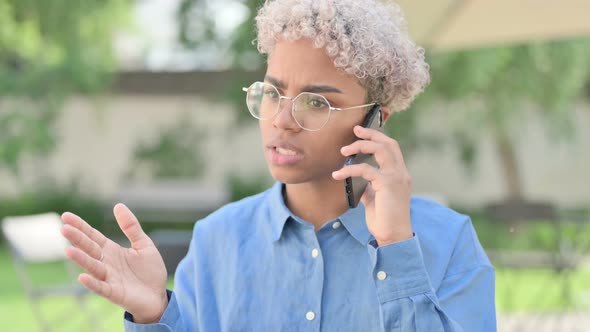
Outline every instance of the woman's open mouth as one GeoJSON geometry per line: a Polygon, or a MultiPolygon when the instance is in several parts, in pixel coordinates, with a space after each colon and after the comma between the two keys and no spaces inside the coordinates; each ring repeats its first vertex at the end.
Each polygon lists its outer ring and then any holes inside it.
{"type": "Polygon", "coordinates": [[[304,154],[296,148],[287,144],[282,144],[278,145],[271,146],[267,147],[268,159],[270,163],[276,166],[292,166],[300,162],[304,158],[304,154]]]}

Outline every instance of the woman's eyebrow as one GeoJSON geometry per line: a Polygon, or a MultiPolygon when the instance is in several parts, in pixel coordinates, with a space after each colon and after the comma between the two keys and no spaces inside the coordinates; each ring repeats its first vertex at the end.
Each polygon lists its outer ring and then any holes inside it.
{"type": "Polygon", "coordinates": [[[269,75],[265,75],[264,80],[269,82],[273,85],[278,88],[283,89],[285,88],[285,84],[281,81],[269,75]]]}
{"type": "Polygon", "coordinates": [[[306,92],[319,93],[342,93],[342,91],[335,87],[326,85],[305,85],[307,86],[303,87],[302,91],[306,92]]]}
{"type": "MultiPolygon", "coordinates": [[[[300,90],[304,92],[319,93],[342,93],[342,91],[335,87],[327,85],[316,85],[310,84],[312,85],[306,85],[300,90]]],[[[273,77],[267,74],[264,79],[264,80],[269,82],[278,88],[282,89],[286,89],[286,84],[280,80],[273,77]]]]}

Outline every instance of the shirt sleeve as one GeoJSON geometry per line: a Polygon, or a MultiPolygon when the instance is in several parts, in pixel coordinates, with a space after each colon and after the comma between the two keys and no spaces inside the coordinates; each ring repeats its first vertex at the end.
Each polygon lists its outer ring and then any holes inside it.
{"type": "Polygon", "coordinates": [[[195,292],[194,285],[194,259],[195,255],[192,240],[186,257],[179,264],[175,274],[174,292],[168,291],[169,301],[168,305],[163,315],[158,323],[150,324],[138,324],[134,322],[132,315],[126,312],[124,318],[124,326],[126,332],[196,332],[200,331],[195,292]]]}
{"type": "Polygon", "coordinates": [[[382,331],[478,332],[487,332],[496,331],[496,324],[494,294],[494,271],[478,241],[471,223],[467,223],[459,238],[447,271],[452,271],[446,275],[437,290],[433,290],[424,262],[417,234],[411,239],[382,247],[367,246],[374,264],[373,276],[381,307],[382,331]],[[467,267],[457,271],[453,268],[453,264],[467,267]],[[472,263],[470,266],[463,263],[467,256],[472,263]]]}
{"type": "Polygon", "coordinates": [[[178,322],[180,322],[180,313],[176,297],[173,292],[168,290],[169,303],[162,317],[158,323],[150,324],[138,324],[133,321],[133,316],[129,312],[125,312],[124,317],[124,325],[125,331],[140,332],[161,332],[184,331],[178,329],[178,322]]]}

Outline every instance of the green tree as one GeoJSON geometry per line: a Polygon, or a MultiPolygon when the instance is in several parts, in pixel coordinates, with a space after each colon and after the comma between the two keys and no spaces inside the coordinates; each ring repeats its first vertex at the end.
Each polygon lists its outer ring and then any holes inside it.
{"type": "Polygon", "coordinates": [[[574,120],[571,107],[583,94],[585,85],[590,78],[590,63],[587,59],[590,49],[590,41],[586,39],[539,42],[520,45],[460,51],[448,53],[436,53],[428,60],[431,65],[432,82],[411,113],[418,111],[423,117],[428,115],[427,109],[436,110],[434,103],[446,102],[458,107],[452,110],[450,131],[461,152],[462,159],[469,164],[477,157],[476,145],[482,135],[489,134],[493,138],[504,176],[508,199],[523,200],[523,191],[517,153],[515,148],[526,120],[527,110],[533,110],[545,121],[548,134],[552,137],[571,138],[574,132],[572,124],[574,120]]]}
{"type": "Polygon", "coordinates": [[[27,155],[37,158],[45,157],[54,147],[58,136],[54,124],[66,98],[74,93],[95,94],[104,90],[109,84],[115,65],[112,49],[112,35],[114,27],[125,21],[129,5],[128,0],[81,0],[77,1],[61,0],[2,0],[0,4],[0,167],[6,167],[16,174],[21,158],[27,155]]]}
{"type": "Polygon", "coordinates": [[[133,178],[181,179],[192,178],[197,178],[201,176],[205,169],[205,161],[202,157],[202,143],[203,139],[207,134],[205,128],[191,124],[190,118],[184,116],[177,123],[170,127],[162,130],[157,141],[149,143],[145,142],[140,144],[135,148],[134,155],[134,160],[129,168],[127,176],[133,178]]]}
{"type": "Polygon", "coordinates": [[[216,98],[221,101],[230,101],[238,112],[235,125],[240,126],[246,123],[251,123],[252,119],[246,109],[244,100],[245,96],[241,88],[252,83],[250,72],[260,72],[262,80],[262,71],[265,63],[264,57],[258,53],[254,42],[256,35],[254,29],[257,10],[264,2],[264,0],[182,0],[178,10],[178,39],[186,47],[190,49],[200,49],[204,51],[215,49],[221,52],[224,59],[231,59],[230,63],[231,69],[236,69],[235,76],[232,81],[227,83],[227,89],[219,92],[216,98]],[[219,14],[215,5],[222,2],[242,5],[246,12],[245,18],[229,35],[222,32],[219,28],[216,19],[219,14]]]}
{"type": "Polygon", "coordinates": [[[230,50],[224,56],[233,58],[232,67],[250,70],[258,69],[263,63],[262,58],[257,52],[253,42],[256,37],[254,29],[255,23],[254,19],[258,8],[264,3],[264,0],[221,0],[226,3],[241,4],[246,12],[246,18],[235,29],[231,34],[227,35],[221,30],[216,22],[216,18],[219,14],[218,9],[214,4],[218,4],[220,0],[182,0],[181,4],[178,11],[179,27],[179,39],[183,45],[189,48],[208,48],[215,44],[218,48],[230,50]]]}

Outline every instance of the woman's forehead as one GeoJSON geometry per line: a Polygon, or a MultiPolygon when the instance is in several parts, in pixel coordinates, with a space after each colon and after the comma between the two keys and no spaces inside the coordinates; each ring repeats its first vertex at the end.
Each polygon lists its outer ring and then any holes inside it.
{"type": "Polygon", "coordinates": [[[336,72],[337,69],[333,61],[328,55],[325,48],[321,48],[315,47],[312,41],[306,38],[302,38],[294,41],[290,41],[282,39],[277,42],[269,56],[269,66],[276,65],[282,66],[295,65],[303,67],[310,67],[314,70],[332,71],[336,72]]]}
{"type": "Polygon", "coordinates": [[[301,39],[296,41],[286,41],[282,40],[278,42],[269,57],[266,77],[266,81],[271,83],[281,89],[292,88],[301,88],[313,86],[317,90],[326,90],[322,92],[328,93],[332,92],[337,93],[358,89],[362,89],[356,77],[343,72],[334,65],[333,61],[327,54],[324,49],[314,47],[310,40],[301,39]]]}
{"type": "MultiPolygon", "coordinates": [[[[322,94],[328,93],[343,94],[343,91],[338,86],[313,81],[315,82],[308,82],[298,88],[302,91],[322,94]]],[[[265,82],[268,82],[280,89],[285,90],[289,88],[289,82],[287,79],[286,81],[275,77],[270,74],[267,74],[264,79],[265,82]]]]}

